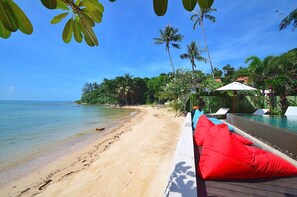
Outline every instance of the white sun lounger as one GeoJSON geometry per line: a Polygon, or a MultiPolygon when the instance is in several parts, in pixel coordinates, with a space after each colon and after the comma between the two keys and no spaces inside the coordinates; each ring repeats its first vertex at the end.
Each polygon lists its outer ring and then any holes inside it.
{"type": "Polygon", "coordinates": [[[284,115],[286,116],[290,116],[294,115],[295,116],[296,115],[297,117],[297,106],[289,106],[286,111],[284,115]]]}
{"type": "Polygon", "coordinates": [[[268,109],[258,109],[252,114],[255,115],[264,115],[270,110],[268,109]]]}
{"type": "Polygon", "coordinates": [[[208,116],[221,116],[226,115],[226,113],[231,109],[229,108],[221,108],[215,113],[210,113],[205,115],[208,116]]]}

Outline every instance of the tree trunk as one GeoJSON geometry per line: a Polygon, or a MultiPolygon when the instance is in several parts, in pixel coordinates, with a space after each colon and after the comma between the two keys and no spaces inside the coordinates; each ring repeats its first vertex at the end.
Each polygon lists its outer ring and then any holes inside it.
{"type": "Polygon", "coordinates": [[[215,79],[214,75],[214,71],[210,55],[207,42],[206,39],[206,37],[204,29],[204,24],[202,20],[201,25],[202,31],[204,39],[204,40],[206,47],[207,51],[210,64],[212,76],[214,80],[215,79]]]}
{"type": "Polygon", "coordinates": [[[195,65],[193,57],[191,60],[192,66],[192,70],[194,74],[195,69],[194,68],[195,65]]]}
{"type": "Polygon", "coordinates": [[[170,61],[173,71],[174,75],[175,74],[175,70],[174,66],[172,62],[171,56],[169,48],[167,48],[168,53],[170,61]]]}
{"type": "Polygon", "coordinates": [[[262,107],[265,108],[265,89],[266,89],[265,85],[265,81],[263,79],[262,90],[262,98],[263,96],[262,103],[262,107]]]}

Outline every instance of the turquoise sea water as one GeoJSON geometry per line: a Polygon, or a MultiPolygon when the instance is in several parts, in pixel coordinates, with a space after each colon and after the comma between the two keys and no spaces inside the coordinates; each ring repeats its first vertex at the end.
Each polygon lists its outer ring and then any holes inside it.
{"type": "Polygon", "coordinates": [[[258,122],[270,125],[271,126],[277,127],[279,128],[288,130],[288,131],[297,133],[297,116],[271,116],[269,115],[259,116],[241,115],[244,116],[246,118],[251,119],[258,122]]]}
{"type": "Polygon", "coordinates": [[[96,132],[94,128],[99,127],[111,128],[116,125],[121,118],[127,117],[133,113],[133,110],[94,105],[80,105],[70,102],[22,101],[0,101],[0,182],[4,183],[15,177],[46,163],[66,153],[75,147],[81,145],[88,143],[92,139],[100,137],[103,132],[96,132]]]}

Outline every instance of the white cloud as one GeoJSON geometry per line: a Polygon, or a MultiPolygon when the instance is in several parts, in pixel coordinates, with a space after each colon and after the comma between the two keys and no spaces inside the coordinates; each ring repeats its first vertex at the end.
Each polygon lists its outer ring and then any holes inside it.
{"type": "Polygon", "coordinates": [[[7,95],[11,95],[15,94],[16,90],[15,86],[10,86],[12,87],[9,87],[7,91],[7,95]]]}

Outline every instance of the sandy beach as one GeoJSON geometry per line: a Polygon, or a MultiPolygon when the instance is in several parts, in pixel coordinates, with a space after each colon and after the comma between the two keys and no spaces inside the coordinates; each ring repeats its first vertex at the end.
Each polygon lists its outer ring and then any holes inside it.
{"type": "Polygon", "coordinates": [[[172,168],[172,163],[176,146],[181,133],[184,117],[175,117],[175,113],[169,111],[165,109],[159,109],[151,107],[139,106],[141,107],[132,107],[137,109],[137,113],[125,121],[121,126],[85,147],[59,159],[18,180],[5,185],[0,186],[0,196],[151,196],[162,196],[166,187],[172,168]]]}

